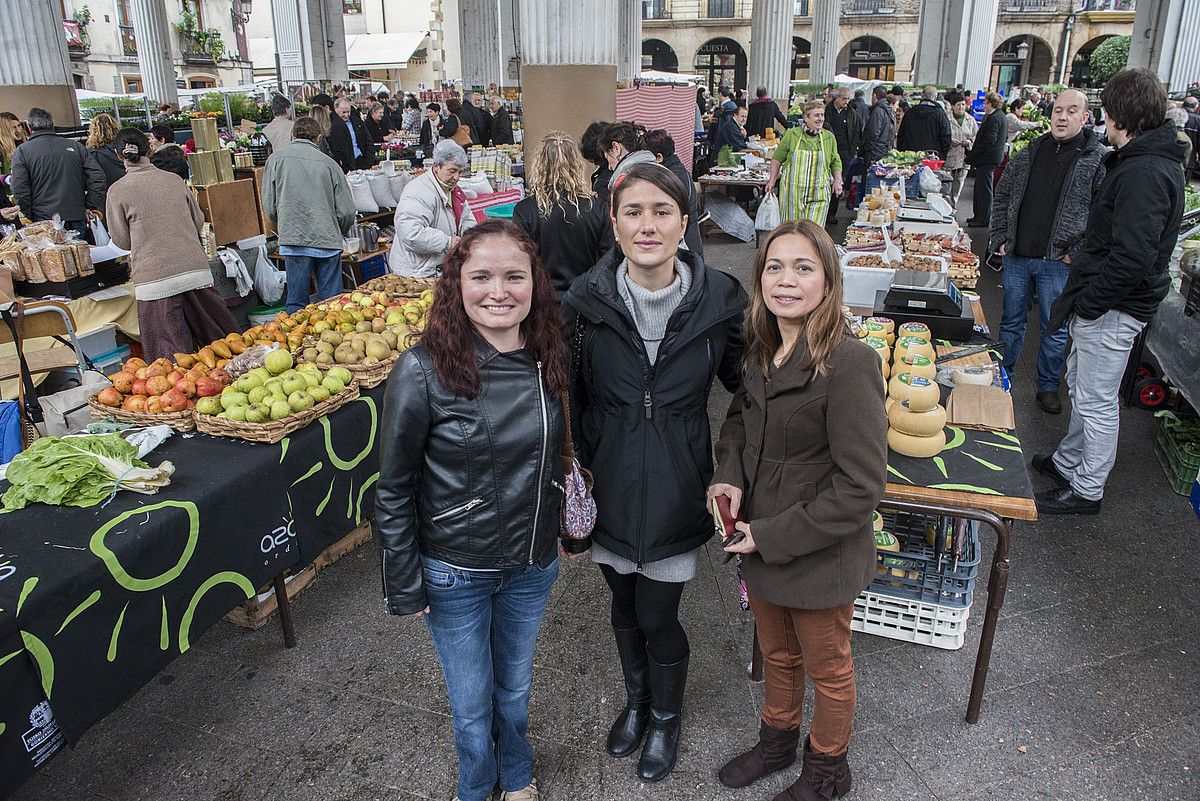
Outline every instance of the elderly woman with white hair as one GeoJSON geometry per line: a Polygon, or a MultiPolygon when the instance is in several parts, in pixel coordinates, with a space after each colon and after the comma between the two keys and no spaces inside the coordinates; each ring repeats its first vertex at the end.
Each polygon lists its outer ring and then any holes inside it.
{"type": "Polygon", "coordinates": [[[468,166],[467,155],[461,146],[449,139],[438,141],[433,151],[431,168],[408,184],[396,208],[394,220],[395,234],[389,256],[389,269],[395,274],[418,277],[432,277],[438,274],[443,257],[465,231],[476,224],[465,193],[457,184],[468,166]]]}
{"type": "Polygon", "coordinates": [[[1186,176],[1193,157],[1193,142],[1186,130],[1188,122],[1188,112],[1184,107],[1179,106],[1168,109],[1167,118],[1176,125],[1177,139],[1184,147],[1184,156],[1181,164],[1186,176]]]}

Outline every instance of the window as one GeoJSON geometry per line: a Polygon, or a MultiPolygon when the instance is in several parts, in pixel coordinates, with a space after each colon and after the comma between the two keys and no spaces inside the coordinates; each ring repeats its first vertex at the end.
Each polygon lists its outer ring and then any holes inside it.
{"type": "Polygon", "coordinates": [[[734,0],[708,0],[707,4],[708,18],[733,18],[735,15],[734,0]]]}
{"type": "Polygon", "coordinates": [[[216,80],[206,76],[188,77],[188,89],[199,89],[216,88],[216,80]]]}
{"type": "Polygon", "coordinates": [[[182,7],[185,12],[191,12],[195,17],[197,29],[202,30],[205,28],[202,5],[202,0],[182,0],[182,7]]]}
{"type": "Polygon", "coordinates": [[[125,94],[135,94],[143,92],[143,84],[140,75],[124,75],[122,79],[125,94]]]}
{"type": "Polygon", "coordinates": [[[794,5],[794,16],[803,17],[810,16],[810,0],[795,0],[794,5]]]}
{"type": "Polygon", "coordinates": [[[347,15],[357,15],[362,14],[362,0],[343,0],[343,13],[347,15]]]}

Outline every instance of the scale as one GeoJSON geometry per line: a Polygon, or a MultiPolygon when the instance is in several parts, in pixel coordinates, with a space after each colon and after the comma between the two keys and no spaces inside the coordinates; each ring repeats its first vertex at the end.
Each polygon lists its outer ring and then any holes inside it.
{"type": "Polygon", "coordinates": [[[948,278],[948,273],[913,270],[897,270],[889,290],[877,290],[875,298],[874,315],[892,318],[898,325],[907,322],[925,323],[936,338],[968,342],[974,334],[974,316],[970,305],[964,303],[961,292],[948,278]]]}
{"type": "Polygon", "coordinates": [[[925,199],[907,197],[905,186],[906,180],[902,175],[899,180],[900,205],[897,211],[897,221],[941,223],[954,217],[954,210],[942,196],[936,193],[928,195],[925,199]]]}

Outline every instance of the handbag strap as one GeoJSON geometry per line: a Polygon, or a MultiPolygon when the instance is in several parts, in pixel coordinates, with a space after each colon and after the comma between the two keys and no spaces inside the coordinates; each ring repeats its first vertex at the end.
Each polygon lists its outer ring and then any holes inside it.
{"type": "MultiPolygon", "coordinates": [[[[584,322],[582,314],[577,313],[572,338],[570,360],[568,375],[568,387],[573,386],[577,379],[581,358],[584,333],[584,322]]],[[[561,400],[564,413],[565,432],[563,442],[562,453],[563,459],[573,461],[575,457],[573,445],[570,393],[569,389],[563,393],[561,400]]]]}
{"type": "Polygon", "coordinates": [[[18,386],[18,400],[19,408],[29,424],[34,425],[42,423],[44,419],[34,383],[23,351],[21,331],[23,324],[24,306],[19,301],[12,305],[16,308],[16,320],[8,308],[0,309],[0,315],[12,333],[14,346],[18,357],[20,368],[20,380],[18,386]]]}

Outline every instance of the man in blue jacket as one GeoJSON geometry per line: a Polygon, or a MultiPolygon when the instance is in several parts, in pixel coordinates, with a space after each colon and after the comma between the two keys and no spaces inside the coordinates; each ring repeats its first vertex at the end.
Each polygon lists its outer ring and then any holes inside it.
{"type": "Polygon", "coordinates": [[[1184,179],[1180,166],[1184,148],[1176,136],[1174,122],[1166,120],[1167,98],[1157,75],[1143,68],[1120,71],[1108,81],[1102,95],[1109,140],[1117,149],[1103,158],[1105,176],[1092,202],[1083,249],[1073,261],[1066,285],[1052,308],[1049,331],[1068,323],[1073,343],[1067,360],[1067,379],[1072,405],[1068,432],[1053,454],[1034,457],[1033,468],[1054,480],[1059,486],[1035,496],[1041,514],[1098,514],[1106,482],[1115,461],[1119,427],[1119,388],[1132,346],[1170,288],[1168,266],[1182,218],[1184,179]]]}

